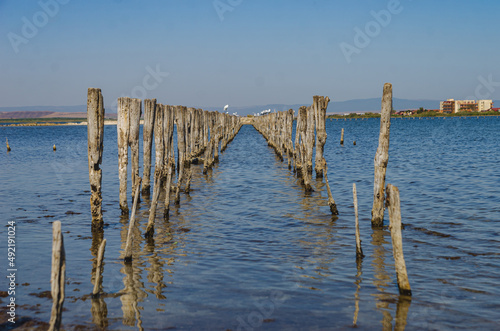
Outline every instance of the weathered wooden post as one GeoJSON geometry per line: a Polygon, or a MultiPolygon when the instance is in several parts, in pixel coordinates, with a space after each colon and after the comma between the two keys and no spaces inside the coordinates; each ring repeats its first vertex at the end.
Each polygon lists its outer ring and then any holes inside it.
{"type": "Polygon", "coordinates": [[[104,239],[101,243],[100,247],[99,248],[97,259],[97,265],[95,275],[95,281],[93,291],[92,293],[94,297],[95,296],[99,294],[102,288],[102,267],[104,254],[106,243],[106,239],[104,239]]]}
{"type": "Polygon", "coordinates": [[[126,97],[118,97],[117,116],[117,134],[118,152],[119,174],[119,202],[122,214],[128,214],[129,210],[127,200],[127,176],[128,154],[128,148],[130,124],[130,98],[126,97]]]}
{"type": "Polygon", "coordinates": [[[66,268],[64,242],[61,227],[61,222],[56,220],[53,224],[52,260],[51,277],[51,293],[53,301],[50,322],[49,331],[59,330],[61,325],[63,305],[65,297],[65,274],[66,268]]]}
{"type": "Polygon", "coordinates": [[[131,166],[132,188],[132,198],[134,201],[135,197],[136,188],[138,185],[140,176],[139,171],[139,147],[140,125],[140,119],[142,111],[142,104],[141,99],[131,99],[130,104],[130,120],[129,143],[131,151],[131,166]]]}
{"type": "Polygon", "coordinates": [[[156,105],[156,99],[144,99],[144,114],[143,137],[143,162],[144,166],[143,173],[142,196],[150,196],[150,185],[151,167],[152,145],[154,128],[154,124],[156,105]]]}
{"type": "Polygon", "coordinates": [[[8,142],[8,138],[6,138],[6,143],[7,151],[10,152],[11,151],[11,147],[10,147],[8,142]]]}
{"type": "Polygon", "coordinates": [[[374,191],[372,213],[372,226],[378,227],[383,226],[384,206],[384,199],[385,195],[384,192],[386,171],[389,157],[390,119],[392,107],[392,85],[388,83],[384,85],[381,109],[379,144],[374,160],[375,169],[374,170],[374,191]]]}
{"type": "Polygon", "coordinates": [[[154,225],[158,200],[163,181],[164,173],[163,165],[165,149],[163,132],[164,128],[164,116],[166,107],[157,103],[156,108],[154,133],[155,147],[155,167],[154,178],[153,197],[150,208],[147,227],[145,233],[145,238],[152,238],[154,234],[154,225]]]}
{"type": "Polygon", "coordinates": [[[359,259],[363,258],[364,256],[361,246],[360,232],[359,228],[358,211],[358,203],[356,185],[357,184],[353,183],[353,199],[355,214],[355,229],[356,249],[356,258],[359,259]]]}
{"type": "Polygon", "coordinates": [[[324,157],[324,146],[326,142],[327,137],[326,128],[326,111],[328,104],[330,100],[328,97],[318,96],[313,96],[313,110],[315,114],[316,122],[316,144],[315,167],[316,177],[319,178],[323,177],[323,170],[326,165],[326,161],[324,157]]]}
{"type": "Polygon", "coordinates": [[[169,157],[166,167],[167,174],[166,179],[166,186],[165,184],[166,189],[164,207],[164,220],[168,220],[169,218],[170,201],[171,191],[172,177],[174,172],[175,160],[173,156],[170,159],[169,157]]]}
{"type": "Polygon", "coordinates": [[[179,205],[180,199],[180,192],[182,181],[183,181],[185,165],[186,145],[185,125],[186,119],[187,108],[182,106],[175,106],[176,111],[177,127],[177,134],[178,156],[178,176],[176,192],[175,199],[175,203],[179,205]]]}
{"type": "Polygon", "coordinates": [[[306,145],[306,163],[305,165],[309,174],[312,174],[313,167],[312,164],[313,154],[313,150],[315,142],[315,116],[314,111],[311,106],[307,107],[306,118],[307,121],[305,147],[306,145]]]}
{"type": "Polygon", "coordinates": [[[135,218],[136,210],[139,198],[139,194],[141,179],[140,176],[137,180],[137,184],[136,189],[134,196],[133,206],[129,224],[129,226],[126,243],[124,261],[127,262],[131,262],[132,260],[132,232],[135,226],[135,218]]]}
{"type": "Polygon", "coordinates": [[[104,110],[102,93],[100,89],[96,88],[88,88],[87,111],[87,125],[88,147],[89,180],[91,188],[91,195],[90,200],[92,220],[92,230],[102,230],[103,226],[102,207],[102,195],[101,191],[102,175],[102,170],[99,168],[102,163],[103,144],[104,124],[104,110]]]}
{"type": "Polygon", "coordinates": [[[340,144],[343,145],[344,145],[344,128],[343,127],[341,131],[341,135],[340,144]]]}
{"type": "Polygon", "coordinates": [[[57,149],[55,143],[53,146],[53,151],[56,151],[57,149]]]}
{"type": "Polygon", "coordinates": [[[303,107],[300,107],[297,113],[296,126],[296,130],[294,146],[294,168],[298,175],[300,170],[298,166],[299,166],[300,161],[300,137],[301,137],[299,128],[301,128],[303,119],[302,117],[301,110],[299,110],[303,107]]]}
{"type": "Polygon", "coordinates": [[[388,183],[386,192],[387,194],[387,204],[389,211],[390,227],[393,251],[399,291],[401,295],[406,295],[411,296],[412,294],[409,282],[404,258],[401,228],[401,220],[400,199],[399,188],[388,183]]]}

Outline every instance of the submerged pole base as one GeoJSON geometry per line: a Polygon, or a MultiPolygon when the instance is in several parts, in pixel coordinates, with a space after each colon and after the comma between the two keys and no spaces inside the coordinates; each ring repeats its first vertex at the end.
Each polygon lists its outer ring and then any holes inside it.
{"type": "Polygon", "coordinates": [[[332,215],[339,215],[339,213],[337,207],[335,203],[329,202],[330,212],[331,210],[332,215]]]}
{"type": "Polygon", "coordinates": [[[101,219],[97,219],[99,220],[92,220],[91,229],[92,232],[99,232],[103,231],[103,220],[101,219]]]}
{"type": "Polygon", "coordinates": [[[154,225],[150,224],[152,225],[148,225],[144,235],[146,239],[153,238],[154,234],[154,225]]]}
{"type": "Polygon", "coordinates": [[[372,228],[382,228],[383,226],[383,218],[377,217],[376,218],[372,218],[371,222],[372,226],[372,228]]]}

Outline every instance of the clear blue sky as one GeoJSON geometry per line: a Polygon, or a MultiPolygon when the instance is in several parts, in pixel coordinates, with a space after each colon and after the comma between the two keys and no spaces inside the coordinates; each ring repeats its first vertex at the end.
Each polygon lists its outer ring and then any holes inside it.
{"type": "Polygon", "coordinates": [[[159,102],[199,107],[232,105],[243,106],[273,103],[310,103],[314,94],[327,95],[335,101],[363,98],[381,97],[383,83],[392,82],[395,97],[413,99],[464,98],[478,94],[500,100],[499,22],[500,2],[496,0],[473,1],[455,0],[400,0],[397,7],[394,1],[346,0],[342,1],[242,0],[183,0],[143,1],[121,0],[109,1],[41,0],[48,4],[60,1],[59,8],[50,5],[47,10],[37,1],[0,0],[0,106],[52,105],[56,106],[85,104],[87,87],[101,87],[106,105],[111,106],[120,95],[145,94],[146,98],[157,98],[159,102]],[[363,31],[371,27],[368,46],[358,41],[357,53],[351,53],[349,64],[340,45],[355,46],[356,27],[363,31]],[[393,7],[389,22],[377,23],[371,12],[389,11],[393,7]],[[494,83],[482,88],[479,76],[487,81],[489,76],[494,83]],[[158,69],[163,73],[155,80],[148,72],[158,69]],[[213,3],[226,6],[219,15],[213,3]],[[32,24],[37,28],[36,33],[26,27],[32,24]]]}

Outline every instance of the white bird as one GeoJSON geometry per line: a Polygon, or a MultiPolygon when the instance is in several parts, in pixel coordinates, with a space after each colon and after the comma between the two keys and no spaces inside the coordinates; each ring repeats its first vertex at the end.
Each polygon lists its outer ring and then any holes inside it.
{"type": "Polygon", "coordinates": [[[227,105],[224,107],[224,111],[226,111],[228,109],[229,105],[227,105]]]}

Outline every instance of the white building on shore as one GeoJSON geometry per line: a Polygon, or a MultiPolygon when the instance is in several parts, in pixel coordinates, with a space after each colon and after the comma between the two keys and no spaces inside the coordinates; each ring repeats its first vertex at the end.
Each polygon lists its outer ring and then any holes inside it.
{"type": "Polygon", "coordinates": [[[493,100],[460,100],[448,99],[445,101],[440,102],[440,111],[443,112],[455,113],[467,111],[474,112],[481,112],[486,111],[493,108],[493,100]]]}

